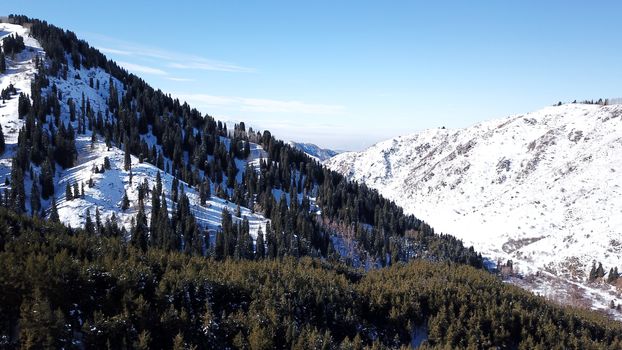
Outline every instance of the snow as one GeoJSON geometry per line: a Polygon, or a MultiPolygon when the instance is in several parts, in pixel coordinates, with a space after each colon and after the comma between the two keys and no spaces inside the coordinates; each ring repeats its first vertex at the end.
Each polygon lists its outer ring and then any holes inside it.
{"type": "MultiPolygon", "coordinates": [[[[31,82],[37,70],[35,66],[35,56],[43,57],[45,55],[39,43],[28,34],[28,30],[22,26],[5,23],[0,23],[0,41],[5,37],[15,33],[23,37],[26,48],[21,52],[13,57],[9,56],[6,57],[7,69],[5,73],[0,75],[0,90],[5,89],[11,84],[16,88],[18,94],[22,92],[30,96],[31,93],[31,82]]],[[[5,153],[0,156],[0,178],[3,179],[10,171],[11,159],[15,151],[19,131],[23,125],[23,120],[18,119],[18,97],[17,95],[3,103],[0,102],[0,124],[4,133],[6,148],[5,153]]]]}
{"type": "MultiPolygon", "coordinates": [[[[90,137],[79,137],[76,141],[81,160],[80,164],[63,172],[56,188],[56,194],[59,216],[61,221],[74,227],[82,227],[86,219],[86,212],[89,208],[93,221],[96,208],[101,212],[102,221],[115,214],[119,223],[129,230],[132,219],[138,211],[138,185],[148,180],[150,190],[155,185],[158,168],[148,163],[139,163],[138,158],[132,155],[132,178],[130,182],[130,172],[123,169],[124,163],[124,152],[116,147],[107,148],[103,142],[97,142],[92,150],[90,144],[90,137]],[[77,183],[84,183],[84,198],[78,198],[67,201],[65,197],[65,188],[67,183],[72,184],[77,183]],[[103,166],[105,156],[109,158],[112,168],[102,173],[94,173],[93,166],[103,166]],[[125,211],[121,210],[121,201],[126,191],[131,204],[130,208],[125,211]],[[93,179],[94,187],[88,187],[89,179],[93,179]]],[[[251,212],[249,208],[241,207],[241,217],[235,217],[237,205],[213,196],[206,202],[205,206],[200,205],[199,193],[180,180],[180,194],[182,185],[191,205],[191,211],[195,216],[199,225],[214,234],[220,225],[222,212],[225,207],[233,216],[234,222],[241,222],[244,217],[249,220],[251,235],[255,240],[260,227],[265,234],[267,221],[263,216],[251,212]]],[[[170,193],[173,176],[160,170],[163,190],[166,195],[169,212],[173,211],[173,204],[170,193]]],[[[146,214],[149,219],[151,212],[151,199],[144,200],[146,214]]]]}
{"type": "Polygon", "coordinates": [[[311,143],[302,143],[291,141],[289,141],[288,144],[293,147],[305,153],[312,158],[320,162],[326,161],[331,158],[340,153],[341,152],[329,149],[325,149],[311,143]]]}
{"type": "MultiPolygon", "coordinates": [[[[619,175],[622,170],[622,106],[568,104],[544,109],[535,112],[481,123],[465,129],[434,129],[381,142],[364,151],[339,154],[325,163],[328,167],[376,189],[412,214],[428,222],[437,231],[454,235],[492,260],[513,260],[515,268],[527,275],[545,271],[568,283],[577,283],[591,290],[585,281],[593,260],[602,262],[605,269],[622,265],[622,179],[619,175]]],[[[620,300],[620,290],[615,297],[620,300]]]]}
{"type": "MultiPolygon", "coordinates": [[[[132,156],[132,180],[129,171],[123,170],[124,152],[116,147],[107,148],[100,136],[91,149],[91,133],[88,129],[85,134],[78,135],[76,139],[78,154],[76,166],[68,169],[56,168],[55,196],[61,221],[73,227],[83,227],[86,220],[86,211],[90,211],[91,218],[95,221],[95,210],[99,210],[102,222],[115,214],[118,223],[129,230],[132,218],[136,215],[138,208],[138,185],[147,179],[150,189],[155,185],[158,169],[149,163],[139,163],[137,158],[132,156]],[[84,197],[66,200],[65,195],[66,184],[71,184],[73,190],[73,183],[84,184],[84,197]],[[94,172],[94,167],[103,165],[105,156],[109,158],[112,168],[101,173],[94,172]],[[130,208],[125,211],[121,210],[121,202],[125,190],[131,203],[130,208]],[[92,179],[94,187],[89,187],[88,182],[92,179]]],[[[73,99],[79,117],[83,95],[96,115],[100,111],[105,117],[108,107],[110,80],[115,85],[120,97],[124,90],[123,84],[100,68],[85,68],[75,69],[70,62],[66,79],[50,77],[50,87],[44,90],[44,94],[51,93],[51,86],[55,85],[62,94],[61,107],[61,121],[66,125],[70,123],[77,131],[78,121],[70,122],[68,99],[73,99]],[[93,86],[89,83],[92,77],[93,86]]],[[[256,239],[259,229],[266,233],[267,219],[245,207],[240,207],[241,217],[235,217],[237,205],[213,196],[201,206],[198,191],[179,181],[190,201],[192,213],[196,216],[198,225],[209,231],[212,240],[220,225],[222,212],[225,207],[233,216],[234,222],[241,222],[245,217],[249,222],[251,236],[256,239]]],[[[45,54],[38,42],[30,37],[26,28],[16,25],[0,23],[0,38],[15,32],[25,39],[26,49],[13,59],[8,58],[8,71],[0,76],[0,88],[4,88],[12,83],[21,92],[30,93],[30,84],[37,70],[34,64],[35,55],[43,58],[45,54]]],[[[11,158],[16,146],[18,133],[23,124],[17,114],[17,96],[0,107],[0,122],[3,127],[7,148],[0,160],[0,180],[10,173],[11,158]]],[[[237,162],[240,179],[248,163],[258,170],[260,160],[267,157],[265,151],[255,144],[251,144],[251,154],[248,160],[237,162]]],[[[161,171],[163,189],[166,195],[169,212],[175,207],[170,197],[170,192],[173,176],[161,171]]],[[[148,197],[145,201],[145,211],[149,219],[151,213],[151,201],[148,197]]],[[[151,134],[142,138],[149,142],[156,142],[151,134]]],[[[51,199],[42,203],[49,213],[51,199]]],[[[30,179],[26,178],[26,192],[30,193],[30,179]]],[[[39,167],[33,167],[35,175],[40,173],[39,167]]],[[[223,138],[223,142],[229,144],[229,139],[223,138]]],[[[3,182],[0,188],[6,187],[3,182]]]]}

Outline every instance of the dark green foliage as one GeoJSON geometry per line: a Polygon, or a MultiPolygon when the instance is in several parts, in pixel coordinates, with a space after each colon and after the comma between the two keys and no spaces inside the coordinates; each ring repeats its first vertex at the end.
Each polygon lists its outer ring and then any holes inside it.
{"type": "Polygon", "coordinates": [[[41,173],[40,177],[41,189],[42,198],[47,200],[54,192],[54,170],[52,164],[47,159],[43,164],[41,168],[41,173]]]}
{"type": "Polygon", "coordinates": [[[18,53],[25,49],[25,45],[24,42],[23,37],[19,36],[18,34],[14,33],[3,38],[2,42],[3,50],[6,55],[13,55],[18,53]]]}
{"type": "Polygon", "coordinates": [[[7,68],[6,63],[6,58],[4,53],[1,49],[0,52],[0,74],[1,74],[5,73],[7,68]]]}
{"type": "Polygon", "coordinates": [[[71,186],[68,182],[66,185],[65,193],[65,197],[66,201],[71,201],[73,199],[73,195],[72,191],[71,186]]]}
{"type": "Polygon", "coordinates": [[[121,209],[124,211],[128,209],[130,205],[129,199],[125,190],[122,198],[121,205],[121,209]]]}
{"type": "Polygon", "coordinates": [[[5,144],[5,140],[4,135],[2,130],[2,126],[0,124],[0,155],[4,153],[6,145],[5,144]]]}
{"type": "Polygon", "coordinates": [[[40,202],[41,195],[39,190],[39,186],[37,182],[33,180],[31,188],[30,201],[31,209],[31,213],[34,217],[34,215],[38,215],[41,209],[41,200],[40,202]]]}
{"type": "Polygon", "coordinates": [[[456,264],[416,261],[366,273],[342,265],[309,258],[264,259],[257,261],[228,259],[221,261],[127,243],[113,232],[112,224],[104,224],[101,235],[91,235],[52,223],[17,215],[0,207],[0,336],[5,347],[71,348],[78,336],[86,348],[169,348],[195,346],[199,349],[248,347],[253,348],[315,348],[337,349],[347,347],[401,348],[410,344],[412,330],[419,326],[427,329],[428,337],[422,348],[579,349],[617,349],[622,345],[622,326],[591,312],[554,306],[481,270],[456,264]]]}
{"type": "Polygon", "coordinates": [[[619,276],[618,268],[617,266],[615,267],[610,269],[609,273],[607,277],[607,282],[611,284],[615,283],[618,280],[619,276]]]}
{"type": "Polygon", "coordinates": [[[18,103],[18,116],[19,118],[23,118],[25,116],[30,112],[31,108],[31,104],[30,99],[26,94],[22,93],[19,94],[18,103]]]}

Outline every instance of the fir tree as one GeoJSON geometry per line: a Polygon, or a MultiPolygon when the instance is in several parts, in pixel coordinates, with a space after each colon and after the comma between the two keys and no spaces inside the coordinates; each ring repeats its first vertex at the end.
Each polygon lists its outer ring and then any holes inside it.
{"type": "Polygon", "coordinates": [[[87,208],[86,210],[85,217],[86,215],[85,222],[85,231],[89,234],[94,234],[95,232],[91,216],[90,212],[90,208],[87,208]]]}
{"type": "Polygon", "coordinates": [[[37,181],[32,182],[30,198],[31,209],[31,213],[33,216],[38,214],[41,209],[41,204],[40,197],[41,197],[38,184],[37,185],[37,181]]]}
{"type": "Polygon", "coordinates": [[[6,72],[6,58],[4,53],[0,49],[0,74],[2,74],[6,72]]]}
{"type": "Polygon", "coordinates": [[[127,139],[125,140],[124,149],[124,169],[125,171],[129,171],[131,168],[131,157],[129,145],[129,140],[127,139]]]}
{"type": "Polygon", "coordinates": [[[53,222],[60,222],[57,206],[56,199],[53,197],[50,211],[49,220],[53,222]]]}
{"type": "Polygon", "coordinates": [[[54,192],[54,172],[51,163],[47,160],[45,160],[42,166],[40,180],[41,186],[41,190],[42,198],[47,200],[54,192]]]}
{"type": "Polygon", "coordinates": [[[73,195],[72,191],[71,186],[68,182],[66,185],[65,194],[66,201],[71,201],[73,199],[73,195]]]}
{"type": "Polygon", "coordinates": [[[5,149],[5,140],[1,124],[0,127],[0,155],[4,153],[5,149]]]}
{"type": "Polygon", "coordinates": [[[124,193],[121,203],[121,209],[124,211],[128,209],[130,205],[129,199],[125,190],[124,193]]]}

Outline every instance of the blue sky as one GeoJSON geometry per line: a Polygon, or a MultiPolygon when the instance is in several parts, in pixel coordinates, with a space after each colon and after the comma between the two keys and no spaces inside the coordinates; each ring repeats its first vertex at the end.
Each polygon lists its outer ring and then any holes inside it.
{"type": "Polygon", "coordinates": [[[384,139],[433,127],[465,127],[480,121],[534,110],[558,101],[622,96],[622,50],[618,26],[622,3],[618,1],[359,1],[182,1],[39,1],[19,0],[2,5],[3,12],[23,14],[42,19],[76,33],[157,88],[185,100],[198,109],[222,120],[245,121],[248,125],[270,130],[280,139],[310,142],[337,149],[358,150],[384,139]]]}

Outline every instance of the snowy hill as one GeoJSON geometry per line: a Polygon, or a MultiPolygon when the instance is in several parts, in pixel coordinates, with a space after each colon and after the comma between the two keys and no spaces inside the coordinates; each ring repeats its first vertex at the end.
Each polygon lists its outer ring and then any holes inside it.
{"type": "MultiPolygon", "coordinates": [[[[124,151],[114,146],[108,147],[99,136],[91,146],[92,131],[86,129],[84,134],[76,137],[77,161],[75,166],[67,169],[55,166],[55,197],[60,221],[73,227],[81,227],[85,225],[87,210],[94,220],[96,210],[100,212],[102,222],[115,216],[116,222],[128,230],[137,212],[138,185],[146,181],[151,189],[155,183],[158,168],[148,163],[140,163],[137,157],[132,156],[132,177],[124,168],[124,151]],[[84,189],[84,196],[67,200],[65,190],[67,184],[84,189]],[[131,204],[127,210],[121,210],[121,202],[125,191],[131,204]],[[95,167],[101,168],[106,157],[110,162],[110,169],[103,172],[96,171],[95,167]]],[[[118,92],[117,100],[123,93],[123,84],[102,69],[68,66],[67,79],[51,77],[46,93],[52,93],[53,86],[63,97],[60,101],[60,119],[77,130],[79,121],[70,121],[69,99],[79,106],[81,101],[87,101],[93,113],[106,115],[110,97],[110,84],[114,84],[118,92]]],[[[26,49],[13,57],[7,57],[7,71],[0,75],[0,89],[13,85],[19,93],[31,94],[31,83],[36,73],[35,57],[45,60],[46,55],[37,41],[29,35],[28,29],[14,24],[0,23],[0,38],[16,33],[24,38],[26,49]]],[[[16,95],[0,105],[0,123],[3,129],[7,149],[0,157],[0,190],[10,189],[10,185],[3,183],[11,171],[11,160],[15,153],[19,132],[25,121],[18,117],[18,99],[16,95]]],[[[197,191],[181,181],[180,184],[189,198],[191,210],[200,226],[209,231],[212,241],[219,225],[224,207],[234,215],[237,210],[237,205],[212,195],[202,206],[197,191]]],[[[255,240],[260,227],[265,234],[266,219],[247,208],[240,207],[241,217],[233,216],[234,224],[248,218],[251,235],[255,240]]],[[[257,144],[252,144],[248,160],[238,162],[238,183],[247,165],[257,168],[260,159],[265,158],[265,152],[257,144]]],[[[161,171],[163,189],[169,201],[173,176],[161,171]]],[[[31,193],[32,178],[24,180],[26,193],[31,193]]],[[[43,200],[42,207],[48,214],[52,199],[43,200]]],[[[151,145],[155,143],[152,135],[145,135],[144,139],[151,145]]],[[[33,174],[38,177],[42,170],[34,165],[33,174]]],[[[150,216],[150,205],[148,200],[145,206],[146,215],[150,216]]],[[[174,209],[172,200],[168,205],[169,213],[174,209]]],[[[31,210],[30,203],[26,203],[27,213],[31,210]]],[[[213,184],[210,193],[216,193],[213,184]]],[[[222,139],[224,143],[228,145],[228,139],[222,139]]]]}
{"type": "Polygon", "coordinates": [[[331,158],[340,153],[340,152],[334,150],[322,148],[314,144],[310,143],[300,143],[292,141],[288,142],[288,144],[293,147],[305,153],[311,157],[321,162],[323,162],[331,158]]]}
{"type": "Polygon", "coordinates": [[[362,152],[340,154],[327,161],[327,166],[357,181],[366,183],[433,226],[437,231],[454,235],[495,261],[512,259],[514,268],[524,275],[533,275],[531,279],[515,280],[519,284],[563,302],[575,303],[586,298],[594,302],[593,307],[605,308],[611,300],[621,301],[620,291],[606,285],[596,289],[585,281],[593,261],[602,263],[606,272],[622,263],[622,106],[567,104],[534,112],[481,123],[465,129],[434,129],[381,142],[362,152]]]}

